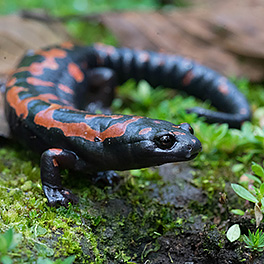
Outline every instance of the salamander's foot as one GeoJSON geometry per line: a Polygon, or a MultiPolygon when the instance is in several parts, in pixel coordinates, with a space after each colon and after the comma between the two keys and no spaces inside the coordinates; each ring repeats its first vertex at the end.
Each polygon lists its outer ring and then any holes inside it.
{"type": "Polygon", "coordinates": [[[94,179],[95,184],[97,184],[105,186],[114,186],[114,185],[119,183],[120,181],[120,176],[114,171],[105,171],[103,172],[98,172],[96,177],[94,179]]]}
{"type": "Polygon", "coordinates": [[[75,204],[78,202],[78,198],[68,190],[64,189],[52,188],[48,186],[43,185],[43,190],[48,200],[48,204],[51,206],[55,206],[60,205],[66,207],[68,207],[69,201],[71,204],[75,204]]]}

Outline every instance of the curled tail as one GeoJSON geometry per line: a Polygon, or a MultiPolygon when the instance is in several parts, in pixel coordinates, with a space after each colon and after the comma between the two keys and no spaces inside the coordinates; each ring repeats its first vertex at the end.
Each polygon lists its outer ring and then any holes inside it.
{"type": "Polygon", "coordinates": [[[213,70],[209,68],[182,57],[178,56],[146,51],[141,51],[124,48],[116,48],[99,44],[95,44],[94,49],[97,57],[98,65],[108,67],[115,70],[121,83],[133,77],[137,81],[144,79],[153,87],[162,86],[185,91],[189,94],[204,100],[208,100],[220,111],[217,112],[197,107],[188,110],[188,112],[193,112],[204,117],[207,122],[212,123],[226,123],[233,128],[240,128],[243,122],[250,120],[251,116],[250,106],[242,93],[238,91],[237,87],[227,79],[213,70]]]}

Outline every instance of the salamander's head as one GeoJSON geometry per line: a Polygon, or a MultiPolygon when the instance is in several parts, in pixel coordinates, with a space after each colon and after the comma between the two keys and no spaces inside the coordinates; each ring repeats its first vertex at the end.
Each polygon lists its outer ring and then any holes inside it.
{"type": "Polygon", "coordinates": [[[189,124],[185,123],[178,125],[176,125],[166,121],[150,119],[151,118],[142,118],[130,124],[129,124],[123,137],[121,147],[116,146],[122,155],[124,161],[124,165],[130,165],[123,169],[139,168],[159,165],[167,163],[186,161],[190,160],[196,157],[202,148],[200,141],[192,134],[194,134],[193,130],[189,124]]]}

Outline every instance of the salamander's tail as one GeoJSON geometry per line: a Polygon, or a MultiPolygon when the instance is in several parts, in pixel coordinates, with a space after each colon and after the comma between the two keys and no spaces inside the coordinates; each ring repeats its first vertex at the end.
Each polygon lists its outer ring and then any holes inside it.
{"type": "Polygon", "coordinates": [[[97,44],[94,48],[97,58],[98,66],[103,66],[111,68],[116,71],[121,83],[133,77],[137,81],[144,79],[152,86],[156,87],[160,85],[174,89],[183,90],[190,94],[203,100],[209,100],[213,106],[215,106],[219,112],[216,112],[201,108],[196,108],[188,109],[188,112],[194,112],[201,116],[205,117],[206,121],[210,123],[227,123],[231,127],[239,129],[243,122],[251,119],[251,114],[250,107],[246,99],[242,93],[238,91],[237,87],[227,79],[211,69],[201,65],[183,57],[153,52],[133,50],[125,48],[118,48],[97,44]]]}

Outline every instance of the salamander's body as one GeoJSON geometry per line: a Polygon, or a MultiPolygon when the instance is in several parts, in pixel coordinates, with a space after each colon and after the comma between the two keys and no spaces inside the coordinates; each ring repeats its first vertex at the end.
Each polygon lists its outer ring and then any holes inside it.
{"type": "Polygon", "coordinates": [[[41,157],[41,175],[44,192],[50,204],[58,204],[66,205],[69,201],[74,202],[76,197],[62,187],[60,178],[59,169],[64,168],[79,170],[85,170],[92,173],[99,172],[99,177],[106,177],[110,182],[115,175],[111,170],[122,170],[152,166],[172,162],[189,160],[195,157],[201,149],[201,145],[188,124],[175,125],[170,122],[135,116],[100,114],[93,114],[93,109],[109,106],[113,97],[113,89],[115,85],[115,76],[109,68],[116,73],[118,81],[122,83],[130,78],[138,80],[145,79],[154,87],[161,85],[177,89],[183,89],[199,98],[211,100],[212,104],[226,113],[216,112],[200,109],[192,109],[197,113],[206,117],[208,122],[227,122],[230,126],[239,127],[243,121],[250,119],[250,109],[245,99],[230,82],[210,69],[179,57],[143,51],[136,51],[99,45],[92,47],[83,47],[64,44],[59,46],[28,53],[22,60],[7,84],[5,110],[12,134],[29,146],[43,153],[41,157]]]}

